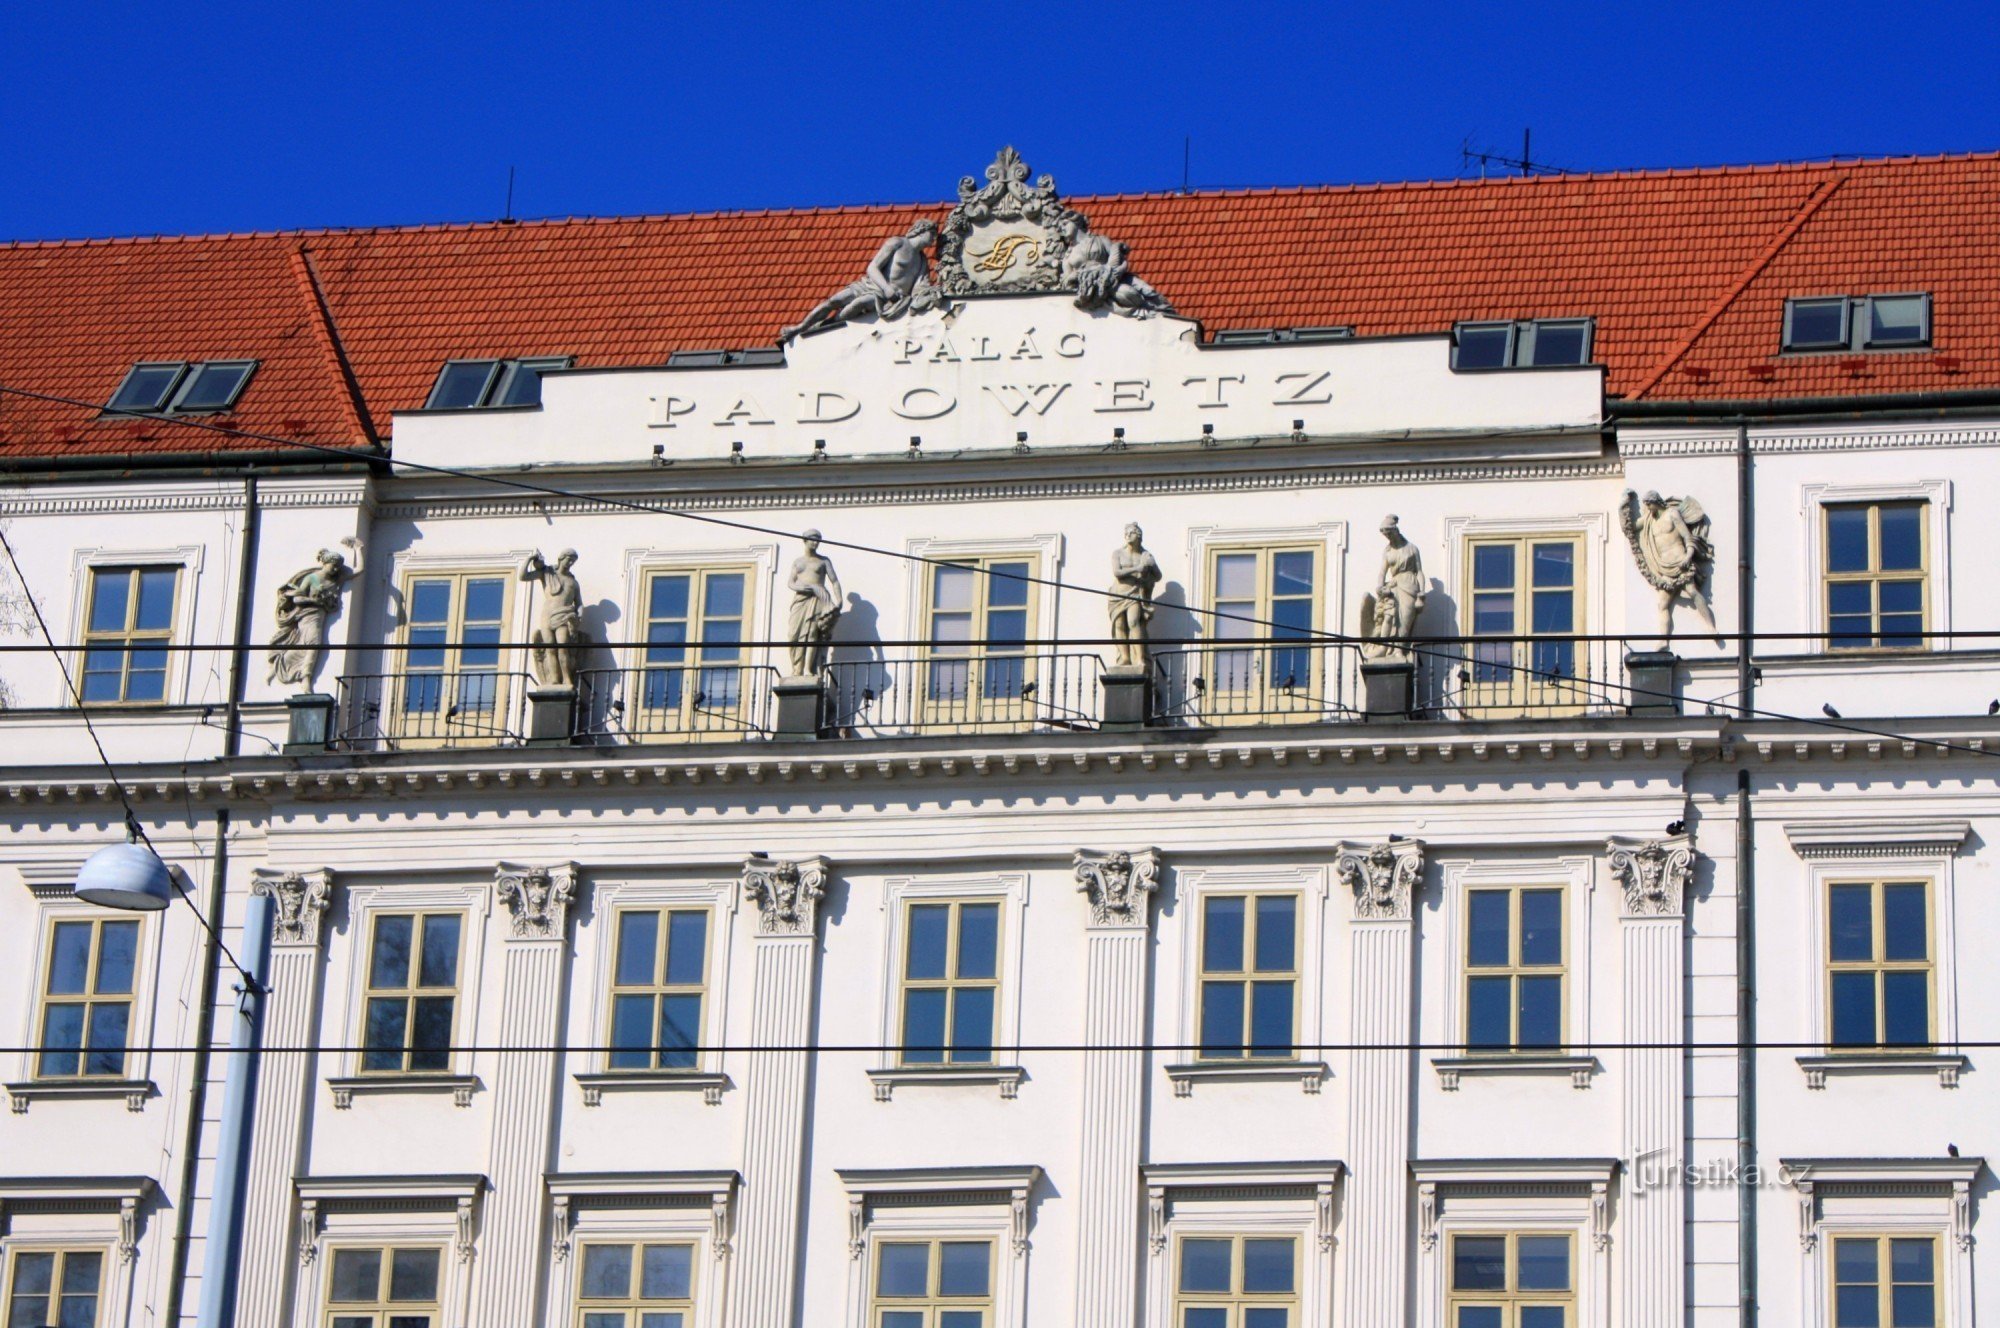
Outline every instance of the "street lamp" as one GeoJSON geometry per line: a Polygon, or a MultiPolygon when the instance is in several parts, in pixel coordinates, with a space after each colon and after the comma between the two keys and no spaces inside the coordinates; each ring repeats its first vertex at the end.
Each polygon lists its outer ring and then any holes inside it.
{"type": "Polygon", "coordinates": [[[76,897],[100,906],[127,911],[160,911],[168,907],[173,895],[172,871],[151,849],[134,842],[112,844],[97,851],[79,869],[74,890],[76,897]]]}

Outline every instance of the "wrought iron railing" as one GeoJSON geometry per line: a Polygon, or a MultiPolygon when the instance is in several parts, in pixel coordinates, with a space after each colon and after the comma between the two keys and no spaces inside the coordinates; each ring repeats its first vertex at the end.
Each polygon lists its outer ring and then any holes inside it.
{"type": "Polygon", "coordinates": [[[1092,731],[1099,726],[1102,660],[1096,653],[994,653],[939,654],[915,658],[834,661],[826,670],[826,698],[822,737],[869,737],[932,732],[1092,731]]]}
{"type": "Polygon", "coordinates": [[[1209,727],[1243,724],[1306,723],[1358,718],[1358,647],[1344,643],[1305,643],[1276,645],[1224,645],[1189,647],[1154,654],[1151,720],[1158,725],[1209,727]]]}
{"type": "Polygon", "coordinates": [[[1418,717],[1451,720],[1512,720],[1620,714],[1633,704],[1666,704],[1668,697],[1634,696],[1627,681],[1624,659],[1634,649],[1651,648],[1653,641],[1589,637],[1516,637],[1508,638],[1455,638],[1416,642],[1413,654],[1416,665],[1413,713],[1418,717]]]}
{"type": "Polygon", "coordinates": [[[340,679],[334,746],[349,750],[391,750],[414,747],[515,745],[525,741],[527,693],[534,683],[526,674],[491,671],[408,671],[399,673],[352,675],[340,679]]]}
{"type": "Polygon", "coordinates": [[[601,745],[651,741],[749,739],[769,736],[773,726],[773,687],[779,671],[767,665],[701,663],[585,671],[579,675],[573,733],[579,743],[601,745]]]}

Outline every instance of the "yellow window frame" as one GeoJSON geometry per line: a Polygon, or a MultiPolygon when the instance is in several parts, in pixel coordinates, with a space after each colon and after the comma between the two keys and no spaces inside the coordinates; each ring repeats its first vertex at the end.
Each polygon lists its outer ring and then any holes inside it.
{"type": "Polygon", "coordinates": [[[684,1324],[693,1325],[699,1291],[699,1261],[696,1243],[687,1240],[664,1239],[660,1240],[595,1240],[582,1244],[576,1255],[577,1276],[574,1321],[577,1328],[585,1328],[587,1316],[623,1314],[623,1324],[637,1328],[644,1313],[680,1313],[684,1324]],[[684,1297],[646,1297],[642,1295],[644,1250],[657,1247],[672,1247],[688,1250],[689,1277],[688,1294],[684,1297]],[[620,1297],[589,1297],[584,1294],[583,1273],[591,1248],[625,1248],[632,1252],[627,1293],[620,1297]]]}
{"type": "Polygon", "coordinates": [[[1299,892],[1281,891],[1224,891],[1201,895],[1201,929],[1196,956],[1197,972],[1197,1060],[1223,1062],[1281,1063],[1298,1059],[1301,1010],[1303,927],[1303,897],[1299,892]],[[1256,983],[1284,981],[1290,986],[1292,1045],[1277,1055],[1254,1055],[1254,995],[1252,989],[1256,983]],[[1230,899],[1244,900],[1243,968],[1232,970],[1209,970],[1206,966],[1209,904],[1230,899]],[[1209,982],[1238,981],[1243,989],[1240,1052],[1214,1052],[1207,1047],[1205,1033],[1209,982]],[[1255,967],[1261,922],[1258,902],[1269,899],[1283,899],[1291,904],[1293,945],[1290,968],[1283,970],[1266,970],[1255,967]]]}
{"type": "Polygon", "coordinates": [[[939,1328],[941,1314],[948,1312],[960,1313],[978,1311],[981,1315],[981,1328],[994,1328],[995,1286],[999,1273],[995,1265],[994,1243],[991,1239],[897,1235],[876,1242],[870,1281],[869,1327],[875,1328],[883,1322],[883,1316],[889,1312],[922,1314],[922,1328],[939,1328]],[[942,1247],[948,1244],[985,1245],[987,1253],[986,1293],[983,1297],[947,1296],[941,1295],[942,1247]],[[927,1290],[923,1296],[889,1297],[881,1293],[881,1268],[887,1246],[923,1245],[927,1247],[927,1290]]]}
{"type": "Polygon", "coordinates": [[[469,917],[465,912],[453,909],[388,908],[369,913],[366,948],[359,959],[363,967],[357,1062],[357,1074],[378,1077],[450,1073],[450,1066],[457,1063],[456,1036],[461,1020],[469,917]],[[420,1051],[415,1042],[415,1018],[417,1000],[447,997],[452,1001],[452,1030],[446,1049],[446,1068],[413,1068],[414,1058],[420,1051]],[[374,983],[374,957],[378,929],[386,919],[407,918],[412,922],[407,979],[405,985],[377,987],[374,983]],[[403,1036],[398,1068],[370,1068],[367,1063],[371,1051],[389,1051],[387,1047],[371,1049],[366,1046],[370,1004],[376,1000],[402,1000],[404,1011],[403,1036]],[[454,981],[448,986],[422,984],[422,955],[426,930],[432,919],[452,919],[458,922],[458,938],[453,967],[454,981]]]}
{"type": "Polygon", "coordinates": [[[1926,878],[1828,879],[1822,903],[1827,932],[1825,989],[1828,1051],[1835,1054],[1878,1054],[1886,1050],[1919,1052],[1935,1046],[1937,1033],[1936,894],[1934,882],[1926,878]],[[1924,889],[1925,909],[1924,935],[1926,956],[1921,960],[1891,960],[1886,958],[1886,899],[1889,886],[1920,886],[1924,889]],[[1919,971],[1926,979],[1926,1040],[1922,1043],[1892,1043],[1885,1040],[1887,974],[1919,971]],[[1875,1042],[1867,1044],[1846,1044],[1833,1042],[1834,988],[1837,974],[1862,973],[1873,977],[1875,1042]],[[1867,960],[1834,960],[1832,901],[1836,888],[1868,887],[1870,894],[1871,958],[1867,960]]]}
{"type": "Polygon", "coordinates": [[[1038,638],[1040,618],[1040,560],[1036,552],[1018,552],[940,557],[926,569],[923,581],[923,646],[919,680],[922,720],[927,724],[1010,729],[1031,727],[1036,709],[1030,689],[1039,684],[1037,646],[1022,645],[1018,650],[996,650],[992,642],[991,616],[1002,611],[1022,613],[1025,639],[1038,638]],[[940,574],[948,567],[971,569],[972,600],[965,610],[939,606],[940,574]],[[1025,604],[996,603],[996,583],[1015,584],[1013,576],[996,576],[994,568],[1018,564],[1024,567],[1019,584],[1025,604]],[[938,636],[940,617],[969,615],[968,644],[962,646],[938,636]]]}
{"type": "Polygon", "coordinates": [[[1822,579],[1822,603],[1829,635],[1826,648],[1843,654],[1854,653],[1908,652],[1926,649],[1930,627],[1930,566],[1932,559],[1929,504],[1925,499],[1881,500],[1824,504],[1821,511],[1822,579]],[[1921,626],[1916,640],[1902,644],[1873,644],[1882,637],[1882,588],[1884,583],[1917,581],[1921,626]],[[1919,546],[1917,569],[1884,569],[1881,565],[1881,518],[1883,508],[1912,508],[1916,511],[1919,546]],[[1870,589],[1869,645],[1836,644],[1833,638],[1835,586],[1864,583],[1870,589]],[[1835,572],[1832,567],[1832,523],[1836,513],[1859,510],[1867,513],[1867,567],[1857,570],[1835,572]]]}
{"type": "Polygon", "coordinates": [[[1203,718],[1218,724],[1266,723],[1274,715],[1323,713],[1324,654],[1313,639],[1320,626],[1326,575],[1325,546],[1316,542],[1217,544],[1206,551],[1207,634],[1215,644],[1207,649],[1203,663],[1209,694],[1203,704],[1203,718]],[[1232,638],[1269,638],[1279,635],[1277,606],[1281,602],[1306,603],[1306,636],[1297,647],[1271,645],[1231,647],[1225,643],[1232,638]],[[1276,560],[1286,554],[1303,554],[1311,560],[1311,588],[1305,595],[1278,595],[1275,588],[1276,560]],[[1222,598],[1223,560],[1236,557],[1251,557],[1255,599],[1222,598]]]}
{"type": "Polygon", "coordinates": [[[496,582],[501,601],[496,618],[472,620],[471,626],[495,628],[496,640],[504,642],[512,632],[514,571],[499,567],[468,570],[408,570],[402,580],[404,612],[398,640],[403,647],[389,678],[391,732],[403,746],[485,745],[503,740],[516,652],[497,648],[493,665],[465,665],[468,589],[475,582],[496,582]],[[447,584],[448,610],[444,623],[415,621],[418,587],[427,583],[447,584]],[[418,649],[411,646],[415,632],[443,627],[443,644],[420,647],[443,652],[439,665],[417,665],[418,649]],[[475,677],[492,677],[491,686],[475,687],[468,681],[475,677]],[[479,718],[454,720],[453,710],[479,718]],[[421,680],[433,677],[440,681],[427,687],[421,680]]]}
{"type": "Polygon", "coordinates": [[[167,705],[173,674],[171,655],[163,663],[159,698],[131,700],[134,653],[171,645],[181,608],[182,564],[148,564],[110,564],[89,567],[83,620],[82,645],[74,674],[80,703],[89,706],[132,705],[167,705]],[[137,625],[142,579],[145,573],[172,572],[173,589],[166,628],[142,629],[137,625]],[[107,578],[123,577],[127,583],[124,621],[117,629],[92,629],[98,595],[107,578]],[[115,698],[83,699],[89,688],[89,680],[99,672],[89,668],[93,656],[101,652],[119,652],[118,694],[115,698]]]}
{"type": "Polygon", "coordinates": [[[1577,714],[1591,702],[1587,644],[1570,639],[1586,632],[1585,538],[1579,531],[1537,534],[1477,536],[1465,540],[1462,612],[1468,682],[1464,683],[1463,704],[1469,710],[1532,707],[1549,714],[1577,714]],[[1513,584],[1505,589],[1511,596],[1512,631],[1490,634],[1504,638],[1540,638],[1505,641],[1505,659],[1495,649],[1490,659],[1476,642],[1483,634],[1476,629],[1479,596],[1501,594],[1501,588],[1480,589],[1477,582],[1478,551],[1491,548],[1508,548],[1512,554],[1513,584]],[[1571,596],[1570,629],[1546,632],[1534,630],[1534,557],[1537,546],[1559,546],[1570,549],[1571,585],[1538,588],[1550,592],[1566,592],[1571,596]],[[1481,677],[1490,668],[1495,676],[1481,677]]]}
{"type": "Polygon", "coordinates": [[[1253,1309],[1282,1309],[1288,1312],[1287,1324],[1300,1325],[1303,1308],[1301,1284],[1304,1278],[1298,1237],[1272,1234],[1193,1230],[1176,1234],[1173,1273],[1172,1324],[1181,1325],[1187,1311],[1221,1309],[1226,1313],[1226,1328],[1244,1328],[1246,1312],[1253,1309]],[[1287,1292],[1251,1292],[1243,1289],[1245,1266],[1245,1244],[1249,1241],[1276,1241],[1292,1246],[1292,1289],[1287,1292]],[[1230,1241],[1230,1292],[1183,1291],[1186,1244],[1191,1241],[1225,1241],[1230,1241]]]}
{"type": "Polygon", "coordinates": [[[694,995],[700,1001],[697,1025],[704,1035],[710,1010],[708,984],[713,962],[715,923],[713,910],[707,906],[637,905],[617,908],[611,930],[610,983],[605,1012],[605,1072],[612,1073],[698,1072],[706,1052],[698,1045],[695,1051],[695,1066],[665,1067],[659,1064],[663,1049],[658,1043],[662,997],[694,995]],[[617,1046],[615,1027],[616,1005],[618,997],[645,997],[651,1000],[653,1040],[647,1067],[612,1066],[610,1049],[617,1046]],[[621,983],[618,979],[618,959],[626,918],[651,913],[657,920],[650,981],[643,983],[621,983]],[[669,983],[667,979],[671,958],[672,919],[677,916],[700,916],[703,920],[702,980],[697,983],[669,983]]]}
{"type": "Polygon", "coordinates": [[[47,1311],[41,1323],[27,1328],[62,1328],[66,1321],[60,1318],[64,1286],[69,1260],[74,1256],[97,1257],[98,1273],[95,1288],[91,1294],[95,1303],[92,1316],[86,1328],[94,1328],[104,1322],[104,1313],[110,1292],[107,1274],[113,1263],[111,1252],[107,1248],[82,1245],[52,1245],[18,1244],[8,1251],[4,1299],[0,1299],[0,1313],[8,1316],[6,1320],[10,1325],[18,1291],[19,1264],[24,1256],[48,1255],[53,1257],[47,1311]]]}
{"type": "Polygon", "coordinates": [[[1829,1293],[1829,1328],[1846,1328],[1839,1318],[1840,1291],[1842,1287],[1874,1286],[1877,1295],[1874,1324],[1889,1325],[1896,1322],[1892,1309],[1894,1292],[1898,1286],[1926,1286],[1932,1291],[1933,1323],[1947,1323],[1944,1306],[1940,1304],[1944,1290],[1940,1271],[1942,1252],[1938,1237],[1903,1233],[1859,1232],[1833,1235],[1827,1261],[1829,1293]],[[1906,1242],[1927,1244],[1931,1250],[1931,1281],[1919,1283],[1895,1281],[1891,1255],[1894,1244],[1906,1242]],[[1839,1246],[1851,1242],[1865,1242],[1874,1245],[1877,1277],[1873,1283],[1841,1282],[1840,1277],[1839,1246]]]}
{"type": "Polygon", "coordinates": [[[1459,1310],[1466,1308],[1499,1308],[1502,1312],[1501,1328],[1518,1328],[1522,1309],[1561,1307],[1565,1312],[1565,1328],[1577,1328],[1578,1268],[1575,1234],[1571,1232],[1537,1230],[1483,1231],[1475,1230],[1453,1233],[1445,1265],[1447,1288],[1446,1324],[1456,1323],[1459,1310]],[[1468,1239],[1505,1238],[1505,1290],[1459,1289],[1454,1282],[1457,1241],[1468,1239]],[[1567,1243],[1568,1288],[1564,1291],[1519,1289],[1519,1246],[1522,1239],[1561,1239],[1567,1243]]]}
{"type": "Polygon", "coordinates": [[[439,1328],[443,1312],[442,1285],[448,1263],[441,1248],[427,1244],[361,1244],[336,1246],[325,1255],[327,1271],[324,1286],[325,1317],[323,1321],[327,1328],[345,1328],[356,1321],[365,1322],[369,1328],[389,1328],[400,1316],[428,1315],[428,1328],[439,1328]],[[376,1294],[372,1301],[337,1302],[333,1300],[333,1281],[335,1265],[340,1254],[372,1250],[379,1255],[376,1294]],[[390,1300],[394,1256],[399,1252],[427,1252],[437,1253],[438,1282],[428,1300],[390,1300]]]}
{"type": "Polygon", "coordinates": [[[34,1026],[39,1040],[46,1035],[48,1011],[55,1006],[79,1006],[83,1008],[82,1040],[77,1048],[78,1068],[72,1075],[43,1071],[46,1050],[36,1053],[34,1078],[56,1080],[121,1079],[130,1077],[132,1015],[136,1010],[144,934],[143,924],[135,917],[57,917],[50,922],[43,950],[42,977],[34,1026]],[[90,1029],[97,1006],[123,1005],[127,1012],[125,1039],[120,1043],[120,1070],[94,1073],[88,1069],[91,1057],[90,1029]],[[121,993],[98,993],[104,930],[109,924],[133,928],[132,990],[121,993]],[[58,934],[66,926],[88,926],[90,930],[83,990],[75,993],[56,993],[49,990],[55,976],[55,954],[58,934]]]}
{"type": "Polygon", "coordinates": [[[1467,1053],[1491,1055],[1556,1055],[1569,1045],[1570,970],[1572,958],[1568,887],[1559,883],[1543,882],[1508,885],[1480,885],[1467,888],[1464,964],[1461,1010],[1467,1053]],[[1471,895],[1505,893],[1508,897],[1509,954],[1506,964],[1474,964],[1472,957],[1471,895]],[[1554,893],[1557,897],[1560,957],[1558,964],[1527,964],[1522,959],[1523,928],[1521,918],[1523,896],[1530,893],[1554,893]],[[1472,981],[1476,978],[1505,978],[1508,982],[1509,1040],[1507,1047],[1471,1044],[1472,981]],[[1520,1022],[1520,985],[1522,978],[1557,978],[1558,1039],[1554,1045],[1522,1044],[1520,1022]]]}
{"type": "Polygon", "coordinates": [[[1001,969],[1005,943],[1005,907],[997,897],[974,897],[958,898],[918,898],[905,900],[897,1004],[899,1061],[906,1066],[994,1065],[999,1041],[1001,969]],[[917,978],[910,977],[910,947],[914,938],[913,920],[917,909],[927,907],[948,907],[945,977],[917,978]],[[910,992],[929,990],[945,993],[945,1023],[942,1050],[937,1060],[911,1060],[907,1024],[910,992]],[[963,911],[967,906],[988,907],[995,912],[993,974],[989,977],[960,977],[963,911]],[[962,1058],[954,1052],[961,992],[985,990],[992,994],[986,1054],[980,1059],[962,1058]]]}
{"type": "Polygon", "coordinates": [[[740,738],[744,733],[750,690],[750,663],[740,642],[749,638],[754,609],[757,572],[749,564],[712,566],[658,566],[645,569],[639,615],[641,644],[634,649],[634,708],[645,731],[665,730],[686,735],[740,738]],[[742,607],[736,618],[710,618],[706,611],[709,582],[730,575],[741,579],[742,607]],[[685,578],[689,582],[687,610],[682,618],[654,617],[652,607],[655,583],[667,578],[685,578]],[[650,636],[655,623],[682,622],[686,628],[682,641],[651,643],[650,636]],[[735,621],[740,629],[736,643],[707,641],[710,622],[735,621]],[[678,663],[656,663],[650,658],[654,650],[680,650],[682,657],[678,663]],[[724,684],[729,695],[722,705],[713,704],[711,681],[724,684]],[[734,659],[711,662],[706,656],[718,650],[733,651],[734,659]],[[726,673],[734,674],[733,681],[710,676],[726,673]]]}

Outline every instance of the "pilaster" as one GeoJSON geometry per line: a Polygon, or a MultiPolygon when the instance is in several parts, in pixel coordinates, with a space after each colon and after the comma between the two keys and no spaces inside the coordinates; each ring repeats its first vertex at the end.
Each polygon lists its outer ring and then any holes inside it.
{"type": "Polygon", "coordinates": [[[1683,1189],[1685,1068],[1682,1052],[1685,978],[1683,938],[1686,896],[1695,854],[1688,836],[1653,841],[1612,841],[1607,844],[1610,866],[1622,892],[1622,1029],[1628,1048],[1623,1054],[1622,1152],[1627,1168],[1622,1196],[1617,1281],[1622,1302],[1619,1322],[1634,1328],[1680,1328],[1685,1320],[1685,1194],[1683,1189]]]}
{"type": "Polygon", "coordinates": [[[744,1073],[745,1124],[743,1217],[736,1246],[740,1256],[740,1287],[733,1322],[741,1328],[792,1328],[797,1315],[798,1257],[810,1062],[806,1048],[813,1036],[813,1003],[818,955],[817,919],[828,867],[823,857],[795,861],[751,858],[742,869],[744,895],[756,906],[750,1045],[801,1050],[762,1051],[744,1073]]]}
{"type": "Polygon", "coordinates": [[[263,1014],[264,1029],[247,1180],[236,1319],[241,1325],[285,1323],[292,1290],[288,1280],[298,1265],[293,1256],[293,1179],[302,1169],[304,1140],[311,1107],[317,1056],[299,1049],[315,1046],[319,1007],[322,921],[331,901],[333,878],[330,871],[293,872],[254,869],[251,892],[273,899],[272,948],[263,1014]]]}
{"type": "MultiPolygon", "coordinates": [[[[552,1050],[510,1051],[495,1058],[492,1073],[493,1110],[487,1176],[492,1189],[483,1206],[473,1323],[495,1325],[520,1321],[523,1306],[539,1303],[543,1249],[544,1176],[550,1166],[559,1055],[552,1050]]],[[[495,892],[510,920],[502,955],[501,1006],[497,1043],[505,1048],[553,1048],[560,1040],[568,954],[567,921],[578,883],[575,865],[527,866],[500,863],[495,875],[495,892]]]]}
{"type": "Polygon", "coordinates": [[[1091,1049],[1083,1054],[1082,1118],[1087,1124],[1079,1165],[1076,1323],[1123,1327],[1136,1324],[1142,1206],[1141,1165],[1143,1104],[1146,1078],[1145,1034],[1151,955],[1150,912],[1158,885],[1159,853],[1149,849],[1130,852],[1096,853],[1079,849],[1074,856],[1074,874],[1089,904],[1084,1042],[1091,1049]]]}
{"type": "Polygon", "coordinates": [[[1348,1082],[1351,1156],[1345,1212],[1348,1225],[1344,1323],[1399,1324],[1406,1323],[1410,1229],[1411,1075],[1413,1019],[1412,974],[1414,939],[1413,902],[1422,890],[1425,848],[1419,840],[1397,839],[1343,852],[1338,861],[1338,877],[1353,893],[1351,985],[1352,1040],[1360,1049],[1351,1054],[1348,1082]]]}

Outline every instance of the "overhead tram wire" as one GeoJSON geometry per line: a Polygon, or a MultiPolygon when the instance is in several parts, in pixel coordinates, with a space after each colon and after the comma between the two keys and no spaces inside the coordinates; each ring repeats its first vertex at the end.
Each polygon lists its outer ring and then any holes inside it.
{"type": "MultiPolygon", "coordinates": [[[[492,485],[520,492],[683,520],[783,539],[800,539],[802,534],[764,525],[656,505],[613,495],[591,494],[511,477],[398,459],[378,454],[358,457],[353,449],[183,417],[112,408],[81,399],[0,384],[0,394],[194,429],[215,434],[275,444],[352,461],[379,461],[394,469],[492,485]]],[[[973,570],[990,578],[1031,584],[1109,599],[1118,598],[1118,592],[1041,576],[1002,572],[983,566],[971,567],[942,558],[821,537],[821,546],[925,565],[973,570]]],[[[1969,755],[2000,758],[2000,752],[1855,725],[1844,721],[1750,707],[1752,717],[1804,724],[1892,741],[1921,744],[1969,755]]],[[[1512,675],[1557,681],[1580,690],[1600,688],[1597,699],[1611,701],[1613,692],[1629,697],[1676,700],[1672,693],[1606,680],[1585,679],[1504,661],[1476,661],[1480,667],[1504,670],[1512,675]]],[[[1317,645],[1362,645],[1364,639],[1343,633],[1309,629],[1282,639],[1301,648],[1317,645]]],[[[1194,616],[1267,628],[1281,626],[1268,620],[1191,605],[1175,606],[1194,616]]],[[[1414,642],[1410,652],[1459,665],[1472,665],[1475,661],[1414,642]]],[[[1216,649],[1243,648],[1225,638],[1213,638],[1209,643],[1216,649]]],[[[1378,435],[1384,440],[1397,440],[1404,430],[1378,435]]]]}

